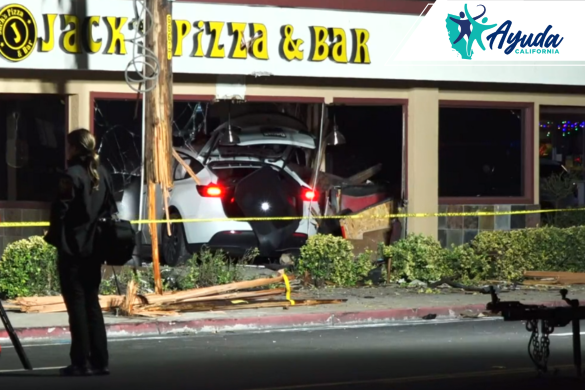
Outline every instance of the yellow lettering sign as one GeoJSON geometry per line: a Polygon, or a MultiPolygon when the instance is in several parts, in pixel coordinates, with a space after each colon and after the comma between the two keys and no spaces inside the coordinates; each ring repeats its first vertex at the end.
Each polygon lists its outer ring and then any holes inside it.
{"type": "Polygon", "coordinates": [[[104,54],[113,54],[124,55],[127,53],[125,43],[125,38],[121,30],[125,25],[128,18],[124,17],[103,17],[104,21],[108,30],[108,41],[106,44],[106,49],[104,50],[104,54]]]}
{"type": "MultiPolygon", "coordinates": [[[[123,55],[127,54],[125,34],[128,18],[112,16],[91,16],[81,19],[75,14],[43,14],[44,33],[36,35],[36,25],[34,19],[24,7],[17,5],[9,5],[0,10],[0,55],[16,61],[26,58],[38,43],[40,52],[49,52],[54,49],[56,35],[59,34],[59,46],[64,53],[77,54],[84,52],[123,55]],[[107,30],[107,37],[95,31],[101,27],[102,19],[107,30]],[[10,48],[18,48],[11,51],[1,49],[2,38],[10,48]],[[58,16],[60,21],[60,32],[55,32],[55,22],[58,16]],[[28,33],[34,31],[34,36],[28,33]]],[[[259,23],[204,21],[173,20],[171,15],[166,15],[167,51],[168,59],[183,56],[185,39],[193,39],[193,48],[189,57],[226,58],[226,49],[222,41],[222,33],[226,24],[232,42],[227,57],[231,59],[246,59],[250,57],[260,60],[269,60],[267,26],[259,23]],[[204,34],[208,37],[204,44],[203,40],[204,34]]],[[[338,27],[309,26],[311,37],[308,59],[313,62],[321,62],[328,58],[335,63],[371,64],[368,44],[371,35],[367,29],[351,29],[351,44],[348,38],[348,31],[338,27]]],[[[285,24],[280,30],[279,55],[286,61],[301,61],[305,58],[304,41],[294,37],[294,26],[285,24]]]]}
{"type": "Polygon", "coordinates": [[[38,50],[41,52],[48,52],[53,50],[55,42],[54,26],[56,18],[57,18],[58,14],[43,14],[43,20],[45,28],[45,38],[39,38],[39,46],[38,50]]]}
{"type": "Polygon", "coordinates": [[[213,58],[225,58],[225,52],[224,45],[220,43],[220,39],[223,28],[225,24],[224,22],[206,22],[206,30],[207,34],[211,36],[207,53],[206,57],[213,58]]]}
{"type": "Polygon", "coordinates": [[[96,41],[93,36],[93,27],[98,27],[100,22],[100,16],[92,16],[85,19],[83,28],[84,34],[84,38],[83,40],[86,46],[86,50],[90,53],[96,53],[100,51],[102,44],[102,39],[99,37],[96,41]]]}
{"type": "Polygon", "coordinates": [[[174,38],[173,40],[174,52],[174,56],[182,56],[183,52],[183,41],[186,36],[190,33],[192,27],[190,22],[186,20],[174,20],[174,27],[175,33],[173,34],[174,38]]]}
{"type": "Polygon", "coordinates": [[[301,39],[293,39],[294,28],[290,25],[286,25],[281,27],[281,42],[279,46],[279,53],[282,58],[288,61],[297,60],[302,60],[304,55],[303,50],[300,49],[301,45],[305,42],[301,39]]]}
{"type": "Polygon", "coordinates": [[[62,33],[60,39],[60,47],[64,52],[74,54],[82,53],[82,49],[79,30],[79,18],[74,15],[60,15],[62,33]],[[70,29],[66,31],[65,30],[68,26],[70,29]]]}
{"type": "Polygon", "coordinates": [[[198,21],[193,24],[194,27],[198,29],[199,30],[195,33],[193,38],[194,46],[193,50],[191,54],[192,57],[204,57],[204,54],[202,46],[202,37],[204,32],[205,24],[203,21],[198,21]]]}
{"type": "Polygon", "coordinates": [[[351,58],[351,62],[354,63],[371,64],[369,50],[367,45],[370,35],[368,31],[364,29],[353,29],[351,30],[353,41],[353,45],[351,58]]]}
{"type": "Polygon", "coordinates": [[[265,25],[256,23],[250,23],[250,34],[253,41],[252,45],[250,49],[250,53],[254,58],[262,60],[269,60],[267,37],[268,39],[267,29],[265,25]]]}
{"type": "Polygon", "coordinates": [[[22,5],[14,4],[10,4],[0,9],[0,55],[6,59],[13,62],[21,61],[28,57],[32,52],[36,44],[38,35],[36,23],[33,16],[29,10],[22,5]]]}
{"type": "Polygon", "coordinates": [[[232,44],[228,58],[237,59],[246,59],[248,51],[247,48],[247,43],[244,36],[245,33],[246,23],[233,23],[228,23],[228,34],[233,37],[232,44]]]}
{"type": "Polygon", "coordinates": [[[347,40],[345,31],[341,28],[331,28],[329,31],[330,39],[332,43],[330,47],[330,59],[338,63],[348,63],[347,50],[347,40]]]}
{"type": "Polygon", "coordinates": [[[326,41],[328,36],[327,28],[314,26],[309,27],[311,34],[311,48],[309,56],[309,60],[316,62],[324,61],[329,55],[329,47],[326,41]]]}

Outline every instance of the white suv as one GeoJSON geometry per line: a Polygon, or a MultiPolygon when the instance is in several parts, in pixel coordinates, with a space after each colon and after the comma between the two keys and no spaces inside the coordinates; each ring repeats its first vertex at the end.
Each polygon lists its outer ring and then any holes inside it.
{"type": "MultiPolygon", "coordinates": [[[[199,150],[184,147],[175,149],[196,175],[199,182],[199,186],[183,166],[175,161],[173,167],[174,186],[169,199],[169,210],[171,219],[206,219],[210,222],[180,223],[171,223],[171,236],[167,235],[167,224],[158,224],[162,256],[167,264],[173,266],[182,264],[190,255],[206,245],[212,249],[220,249],[234,256],[242,255],[251,248],[259,248],[261,256],[273,258],[286,254],[296,254],[309,236],[317,233],[317,220],[308,218],[310,214],[319,215],[318,195],[307,183],[311,178],[302,176],[307,174],[306,152],[316,148],[315,139],[307,130],[303,123],[294,118],[279,114],[251,114],[232,119],[215,129],[207,143],[199,150]],[[254,218],[259,217],[293,217],[285,220],[263,221],[232,221],[225,218],[254,218]],[[228,145],[224,142],[230,128],[229,134],[235,136],[228,145]],[[301,220],[294,217],[306,217],[301,220]]],[[[143,229],[142,245],[150,246],[150,237],[147,229],[143,229]]],[[[159,199],[157,219],[165,219],[164,207],[159,199]]]]}

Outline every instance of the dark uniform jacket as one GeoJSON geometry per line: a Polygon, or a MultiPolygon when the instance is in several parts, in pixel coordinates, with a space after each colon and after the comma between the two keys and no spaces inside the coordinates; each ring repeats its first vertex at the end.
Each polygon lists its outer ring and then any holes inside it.
{"type": "Polygon", "coordinates": [[[90,257],[94,250],[94,241],[98,219],[113,210],[106,201],[106,191],[111,191],[112,185],[110,177],[106,169],[101,166],[97,169],[100,177],[99,190],[92,190],[91,178],[79,157],[68,161],[68,169],[60,178],[57,198],[51,206],[50,227],[45,237],[45,241],[57,248],[60,253],[72,257],[90,257]]]}

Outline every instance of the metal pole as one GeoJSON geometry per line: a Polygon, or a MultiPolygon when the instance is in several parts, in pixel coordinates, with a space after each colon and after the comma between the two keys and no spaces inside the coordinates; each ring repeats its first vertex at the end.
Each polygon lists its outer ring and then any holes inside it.
{"type": "MultiPolygon", "coordinates": [[[[402,118],[402,167],[401,172],[401,192],[403,212],[408,214],[408,200],[406,197],[408,184],[406,180],[407,166],[408,163],[407,158],[407,146],[406,139],[407,135],[406,130],[406,123],[407,119],[405,112],[405,107],[403,107],[402,118]]],[[[406,237],[408,233],[408,218],[404,218],[403,237],[406,237]]]]}
{"type": "MultiPolygon", "coordinates": [[[[141,183],[140,183],[139,206],[139,211],[138,216],[141,221],[144,219],[144,203],[145,181],[145,156],[146,134],[145,130],[146,112],[146,100],[145,93],[142,93],[142,115],[141,154],[141,164],[140,177],[141,183]]],[[[140,223],[138,227],[138,231],[142,233],[142,223],[140,223]]],[[[143,66],[143,72],[146,77],[146,70],[143,66]]]]}
{"type": "MultiPolygon", "coordinates": [[[[320,170],[321,160],[321,155],[323,138],[324,124],[324,119],[325,105],[326,104],[322,103],[321,108],[321,116],[319,136],[319,141],[317,153],[317,160],[311,188],[314,192],[317,184],[318,174],[320,170]]],[[[309,212],[307,232],[309,232],[310,226],[312,219],[312,208],[313,198],[309,204],[309,212]]]]}
{"type": "Polygon", "coordinates": [[[27,370],[32,370],[33,368],[30,362],[18,337],[18,336],[11,323],[3,306],[0,300],[0,318],[7,332],[12,343],[23,366],[27,370]]]}
{"type": "Polygon", "coordinates": [[[582,362],[580,332],[580,322],[579,317],[576,312],[573,321],[572,319],[573,342],[573,348],[574,362],[578,377],[581,377],[583,373],[582,370],[582,362]]]}

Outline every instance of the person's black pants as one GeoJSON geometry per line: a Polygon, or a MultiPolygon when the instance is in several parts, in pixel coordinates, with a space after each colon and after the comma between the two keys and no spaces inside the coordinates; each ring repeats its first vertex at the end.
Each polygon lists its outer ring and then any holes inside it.
{"type": "Polygon", "coordinates": [[[99,288],[101,281],[101,264],[97,261],[85,258],[74,258],[60,254],[58,264],[58,269],[62,293],[69,317],[71,344],[70,356],[72,365],[83,367],[90,365],[95,368],[104,368],[108,366],[108,355],[106,330],[103,316],[99,301],[99,288]]]}

